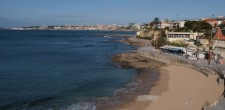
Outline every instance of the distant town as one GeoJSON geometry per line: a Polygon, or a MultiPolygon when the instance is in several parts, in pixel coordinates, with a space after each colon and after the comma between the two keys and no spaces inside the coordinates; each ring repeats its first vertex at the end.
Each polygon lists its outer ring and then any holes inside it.
{"type": "Polygon", "coordinates": [[[122,30],[120,31],[132,30],[136,31],[146,29],[151,29],[154,25],[154,28],[163,29],[174,29],[181,28],[185,27],[185,23],[189,21],[204,21],[210,24],[215,26],[220,25],[225,23],[225,17],[223,16],[217,16],[219,17],[209,18],[205,18],[194,20],[172,20],[164,19],[166,20],[161,20],[158,18],[154,19],[154,21],[147,23],[130,23],[127,25],[115,25],[117,24],[107,25],[104,24],[100,25],[71,25],[53,26],[44,25],[42,26],[37,26],[19,27],[14,27],[9,29],[16,30],[122,30]]]}
{"type": "Polygon", "coordinates": [[[125,31],[130,29],[129,26],[125,26],[113,24],[111,25],[71,25],[55,26],[49,26],[45,25],[41,26],[32,26],[26,27],[10,28],[13,30],[122,30],[120,31],[124,30],[125,31]]]}

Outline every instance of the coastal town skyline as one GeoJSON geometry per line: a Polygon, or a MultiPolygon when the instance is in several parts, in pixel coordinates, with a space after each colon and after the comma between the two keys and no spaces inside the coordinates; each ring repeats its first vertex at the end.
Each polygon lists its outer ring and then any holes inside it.
{"type": "Polygon", "coordinates": [[[150,1],[144,0],[140,1],[132,0],[125,0],[121,1],[117,0],[110,0],[106,1],[100,0],[91,1],[83,0],[85,1],[80,1],[64,0],[66,1],[52,0],[45,1],[43,0],[36,1],[24,0],[16,1],[0,0],[0,28],[7,28],[24,26],[47,25],[60,25],[73,24],[82,25],[113,24],[117,24],[121,25],[128,24],[132,22],[137,23],[143,23],[148,22],[157,17],[161,19],[179,20],[190,19],[197,19],[205,17],[209,17],[224,16],[223,8],[223,4],[225,4],[225,1],[221,0],[216,1],[206,1],[204,2],[191,0],[187,1],[169,0],[171,1],[150,1]]]}

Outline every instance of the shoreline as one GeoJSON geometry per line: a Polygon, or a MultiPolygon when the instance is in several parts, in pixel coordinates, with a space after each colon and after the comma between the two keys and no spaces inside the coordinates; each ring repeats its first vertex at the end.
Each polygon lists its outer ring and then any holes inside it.
{"type": "MultiPolygon", "coordinates": [[[[134,51],[130,51],[114,55],[112,58],[112,62],[116,62],[120,68],[135,69],[136,71],[130,82],[123,87],[114,92],[114,96],[109,97],[101,98],[94,100],[95,104],[95,109],[98,110],[119,110],[128,104],[131,103],[136,100],[139,96],[143,96],[148,95],[150,90],[154,87],[155,83],[159,80],[160,74],[160,68],[166,64],[162,62],[161,62],[148,58],[140,56],[137,51],[133,50],[134,51]]],[[[134,45],[138,47],[138,48],[141,46],[145,46],[146,44],[135,42],[133,42],[126,38],[127,39],[120,40],[120,42],[126,43],[130,45],[134,45]]],[[[148,103],[144,103],[142,102],[138,104],[143,106],[140,107],[143,109],[147,107],[148,103]]],[[[140,98],[141,101],[144,98],[140,98]]]]}
{"type": "MultiPolygon", "coordinates": [[[[175,110],[188,109],[188,101],[192,101],[192,110],[201,110],[203,107],[208,106],[213,103],[219,102],[218,101],[222,92],[224,88],[220,83],[220,85],[216,83],[217,75],[208,77],[204,76],[201,72],[195,70],[184,66],[169,65],[163,64],[165,65],[158,66],[159,76],[158,80],[156,81],[149,91],[149,93],[145,95],[141,95],[136,97],[136,99],[124,104],[120,109],[123,110],[164,110],[166,109],[171,110],[175,110]],[[177,106],[178,102],[182,102],[181,106],[177,106]],[[176,95],[178,94],[184,94],[184,96],[180,95],[182,96],[176,95]],[[190,88],[194,89],[195,90],[190,90],[190,88]],[[177,77],[181,77],[178,80],[177,77]],[[191,97],[191,100],[190,98],[188,99],[187,97],[191,97]],[[163,105],[169,105],[167,106],[161,106],[163,105]],[[204,92],[199,92],[199,91],[203,91],[204,92]],[[193,82],[198,81],[195,83],[193,82]],[[181,93],[179,92],[182,91],[181,93]]],[[[122,42],[127,43],[131,45],[135,45],[140,47],[144,46],[149,45],[149,42],[144,40],[140,39],[136,42],[137,38],[130,38],[122,41],[122,42]]],[[[148,64],[151,59],[144,57],[142,61],[143,61],[147,64],[140,63],[136,65],[132,63],[132,59],[127,58],[127,62],[124,64],[129,64],[133,66],[134,67],[147,67],[157,65],[157,63],[149,64],[148,64]],[[130,60],[131,62],[128,61],[130,60]]],[[[135,53],[124,53],[125,55],[121,57],[125,57],[134,54],[135,53]]]]}
{"type": "MultiPolygon", "coordinates": [[[[166,63],[154,60],[154,59],[147,58],[139,55],[139,54],[136,49],[136,51],[135,51],[124,53],[122,53],[117,55],[113,57],[114,62],[120,62],[120,65],[125,68],[133,68],[137,70],[139,69],[137,68],[145,69],[147,69],[146,68],[157,72],[158,76],[158,78],[153,81],[148,80],[147,82],[151,82],[153,84],[147,88],[145,89],[148,89],[148,92],[140,94],[136,94],[135,98],[122,104],[122,106],[118,107],[122,110],[144,110],[148,107],[149,103],[151,103],[153,99],[159,96],[154,96],[149,94],[150,91],[153,91],[154,87],[158,85],[159,81],[163,78],[163,79],[167,79],[168,76],[166,74],[166,76],[161,74],[161,68],[165,66],[166,64],[166,63]]],[[[122,42],[131,45],[137,46],[137,49],[144,46],[150,45],[150,42],[146,40],[133,38],[134,37],[130,37],[121,41],[122,42]],[[137,42],[132,40],[138,40],[137,42]]],[[[163,91],[161,89],[155,92],[161,92],[161,93],[167,90],[167,89],[163,91]]],[[[166,84],[167,81],[166,80],[162,83],[166,84]]],[[[138,72],[137,73],[138,75],[138,72]]],[[[146,81],[145,82],[146,84],[146,81]]]]}
{"type": "MultiPolygon", "coordinates": [[[[117,62],[121,68],[132,68],[136,70],[135,76],[132,78],[134,78],[131,82],[127,84],[125,88],[119,89],[120,90],[115,92],[116,96],[111,97],[106,101],[99,101],[104,103],[98,103],[96,109],[99,110],[119,110],[130,104],[134,105],[138,105],[140,107],[131,107],[136,109],[133,110],[141,110],[145,108],[146,108],[149,103],[148,101],[143,103],[143,102],[137,104],[133,104],[133,103],[138,97],[139,99],[140,100],[145,100],[144,96],[148,95],[151,90],[155,85],[158,81],[161,76],[160,75],[160,68],[166,65],[164,64],[166,63],[161,62],[148,58],[140,56],[137,51],[129,51],[131,52],[127,52],[115,55],[112,59],[113,62],[117,62]],[[115,102],[118,104],[112,103],[110,102],[115,102]]],[[[128,39],[125,39],[121,41],[121,42],[137,46],[138,48],[144,46],[148,44],[148,42],[145,43],[133,42],[128,39]]]]}
{"type": "MultiPolygon", "coordinates": [[[[138,96],[147,95],[151,89],[155,84],[159,78],[159,68],[165,64],[154,60],[153,60],[139,56],[136,52],[130,52],[128,53],[122,53],[114,56],[112,59],[113,62],[118,62],[120,67],[123,68],[133,68],[137,71],[136,72],[134,75],[132,80],[123,88],[118,89],[118,91],[115,91],[115,95],[111,97],[97,101],[96,108],[98,110],[117,110],[123,107],[128,104],[133,102],[138,96]]],[[[145,104],[145,106],[149,103],[140,103],[143,107],[145,104]]]]}

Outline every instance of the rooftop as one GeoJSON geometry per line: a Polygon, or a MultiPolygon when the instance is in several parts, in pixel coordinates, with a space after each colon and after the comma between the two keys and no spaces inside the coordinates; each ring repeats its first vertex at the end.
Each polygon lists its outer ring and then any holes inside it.
{"type": "Polygon", "coordinates": [[[223,30],[219,28],[218,28],[216,33],[214,37],[214,39],[221,40],[225,40],[225,30],[223,30]]]}

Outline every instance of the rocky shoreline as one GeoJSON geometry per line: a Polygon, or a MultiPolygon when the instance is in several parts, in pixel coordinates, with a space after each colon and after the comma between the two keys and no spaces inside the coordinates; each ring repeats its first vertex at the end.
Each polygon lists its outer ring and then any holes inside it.
{"type": "MultiPolygon", "coordinates": [[[[125,87],[120,89],[115,92],[114,96],[97,101],[96,108],[98,110],[117,110],[131,103],[137,99],[140,96],[148,95],[150,90],[155,84],[158,80],[160,76],[160,68],[166,64],[164,63],[141,56],[136,52],[138,51],[129,51],[131,52],[116,54],[118,55],[113,56],[112,59],[113,62],[117,62],[119,67],[129,69],[133,68],[137,71],[136,72],[130,82],[125,87]]],[[[134,37],[130,37],[130,38],[122,40],[121,42],[137,46],[144,46],[148,43],[146,41],[146,44],[142,42],[135,42],[130,39],[134,37]]],[[[141,103],[141,104],[144,108],[147,107],[147,103],[141,103]]],[[[142,99],[143,98],[139,99],[142,100],[142,99]]]]}
{"type": "MultiPolygon", "coordinates": [[[[97,106],[96,110],[117,110],[132,103],[140,96],[148,95],[150,90],[155,84],[158,80],[160,76],[160,68],[166,64],[162,62],[161,62],[148,58],[140,56],[137,51],[129,51],[131,52],[116,54],[118,55],[113,56],[112,60],[113,62],[117,62],[121,68],[128,68],[128,69],[132,68],[136,69],[137,73],[134,76],[131,82],[127,84],[125,88],[121,89],[118,91],[116,91],[115,96],[110,98],[110,99],[103,104],[101,103],[97,106]],[[112,104],[110,105],[111,102],[117,102],[117,104],[112,104]]],[[[149,42],[137,41],[136,43],[134,40],[130,40],[134,37],[130,37],[130,38],[122,40],[121,42],[140,47],[147,45],[148,45],[149,42]]],[[[139,103],[140,106],[141,104],[143,108],[147,107],[148,103],[139,103]]],[[[139,99],[143,101],[143,98],[139,99]]]]}

